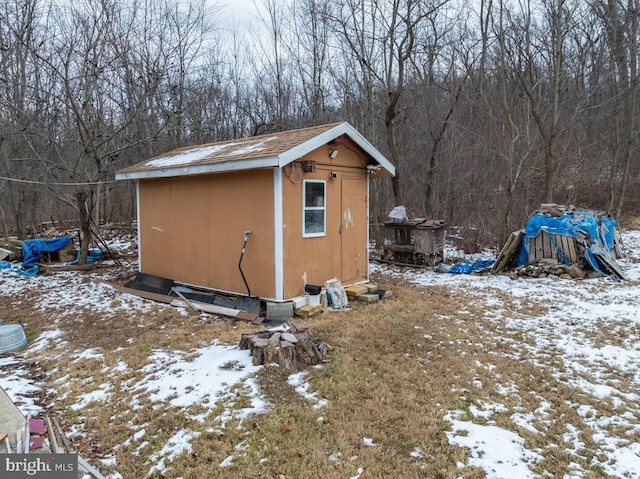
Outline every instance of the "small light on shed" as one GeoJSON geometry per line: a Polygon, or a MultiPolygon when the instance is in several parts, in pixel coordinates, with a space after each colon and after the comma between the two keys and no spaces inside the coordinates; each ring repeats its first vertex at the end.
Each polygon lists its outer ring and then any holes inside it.
{"type": "Polygon", "coordinates": [[[302,168],[303,172],[307,173],[311,173],[316,171],[316,162],[314,161],[307,160],[302,162],[302,168]]]}

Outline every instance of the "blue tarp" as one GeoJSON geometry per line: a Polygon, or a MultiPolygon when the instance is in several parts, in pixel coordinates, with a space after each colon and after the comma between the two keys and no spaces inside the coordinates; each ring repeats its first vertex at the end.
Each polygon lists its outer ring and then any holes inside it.
{"type": "Polygon", "coordinates": [[[496,260],[480,260],[473,262],[464,262],[458,263],[449,269],[448,273],[466,274],[470,274],[473,272],[481,271],[486,269],[493,265],[496,260]]]}
{"type": "Polygon", "coordinates": [[[526,226],[518,259],[517,266],[522,266],[527,262],[529,254],[526,239],[535,237],[542,231],[548,233],[561,261],[566,264],[570,263],[562,254],[559,248],[554,244],[552,235],[561,235],[574,238],[587,237],[585,252],[585,256],[593,268],[603,275],[607,275],[599,266],[593,253],[600,254],[604,251],[611,252],[614,244],[616,221],[610,216],[604,216],[589,210],[577,210],[573,213],[569,213],[559,217],[548,217],[542,214],[537,214],[531,217],[526,226]]]}
{"type": "MultiPolygon", "coordinates": [[[[86,262],[89,263],[99,260],[103,256],[104,252],[100,249],[90,248],[88,251],[86,262]]],[[[80,260],[81,252],[82,251],[78,250],[76,258],[72,261],[67,264],[71,265],[78,264],[80,260]]]]}
{"type": "MultiPolygon", "coordinates": [[[[25,240],[22,244],[22,248],[23,262],[21,266],[15,266],[8,262],[4,261],[0,261],[0,270],[7,269],[26,278],[30,278],[36,275],[40,272],[40,267],[36,264],[40,259],[42,253],[53,252],[68,246],[73,247],[73,236],[65,236],[65,237],[53,239],[47,239],[25,240]]],[[[92,248],[88,250],[87,263],[99,260],[104,255],[104,251],[92,248]]],[[[79,250],[75,259],[67,264],[79,264],[80,254],[79,250]]]]}
{"type": "Polygon", "coordinates": [[[22,244],[23,268],[27,270],[37,265],[42,253],[57,251],[65,247],[71,243],[72,246],[73,242],[73,236],[66,236],[61,238],[49,239],[39,239],[25,240],[22,244]]]}

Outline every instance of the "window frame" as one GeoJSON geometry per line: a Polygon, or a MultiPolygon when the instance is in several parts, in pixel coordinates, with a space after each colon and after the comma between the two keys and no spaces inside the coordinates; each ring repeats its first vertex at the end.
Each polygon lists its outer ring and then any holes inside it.
{"type": "Polygon", "coordinates": [[[326,222],[327,214],[326,207],[327,201],[326,194],[327,190],[326,185],[326,180],[312,179],[304,179],[302,186],[302,238],[326,237],[326,222]],[[307,213],[312,211],[322,211],[323,215],[323,227],[322,232],[308,233],[306,230],[306,219],[307,213]],[[308,207],[306,203],[307,193],[307,185],[311,185],[314,184],[321,184],[322,186],[324,197],[322,206],[313,205],[308,207]]]}

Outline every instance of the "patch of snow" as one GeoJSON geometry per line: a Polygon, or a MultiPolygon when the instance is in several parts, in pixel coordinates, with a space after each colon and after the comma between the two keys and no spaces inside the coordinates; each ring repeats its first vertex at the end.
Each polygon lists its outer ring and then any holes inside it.
{"type": "Polygon", "coordinates": [[[259,370],[261,366],[253,366],[249,350],[241,350],[236,347],[215,345],[197,350],[187,358],[187,353],[180,351],[168,352],[158,351],[150,358],[152,362],[142,370],[148,375],[132,388],[147,392],[152,402],[167,402],[174,406],[183,408],[194,405],[214,407],[216,399],[233,385],[245,380],[259,370]],[[245,367],[225,369],[223,366],[231,362],[245,367]]]}
{"type": "Polygon", "coordinates": [[[296,392],[308,400],[314,403],[313,408],[318,409],[325,407],[329,404],[328,400],[324,398],[320,398],[317,391],[310,393],[309,391],[310,383],[304,380],[308,373],[309,372],[304,371],[293,374],[288,377],[288,383],[295,388],[296,392]]]}
{"type": "Polygon", "coordinates": [[[199,147],[190,149],[178,154],[156,158],[145,163],[145,166],[161,168],[181,166],[191,164],[205,159],[237,144],[235,143],[228,143],[223,145],[213,145],[205,147],[199,147]]]}
{"type": "Polygon", "coordinates": [[[69,407],[74,410],[79,410],[85,407],[92,402],[104,402],[109,399],[112,395],[111,391],[114,387],[109,383],[103,383],[96,390],[81,394],[78,398],[77,402],[69,407]]]}
{"type": "Polygon", "coordinates": [[[377,445],[372,438],[366,437],[364,437],[363,440],[364,445],[368,447],[377,447],[377,445]]]}
{"type": "Polygon", "coordinates": [[[153,472],[157,471],[164,475],[167,470],[166,461],[173,461],[175,458],[184,453],[188,454],[192,452],[191,440],[201,434],[188,429],[184,429],[178,431],[168,440],[160,451],[152,455],[150,459],[152,461],[159,461],[148,471],[148,476],[152,476],[153,472]]]}
{"type": "Polygon", "coordinates": [[[538,477],[528,468],[543,458],[537,454],[524,448],[524,440],[514,432],[492,425],[480,425],[456,419],[461,412],[456,413],[448,413],[444,418],[452,424],[452,430],[446,433],[450,443],[469,449],[470,453],[469,465],[484,469],[487,479],[510,479],[514,478],[525,479],[538,477]]]}

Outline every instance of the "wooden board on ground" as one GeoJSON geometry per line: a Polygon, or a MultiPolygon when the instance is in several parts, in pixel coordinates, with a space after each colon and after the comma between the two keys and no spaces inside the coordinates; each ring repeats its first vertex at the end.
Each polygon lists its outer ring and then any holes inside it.
{"type": "Polygon", "coordinates": [[[523,230],[519,230],[511,234],[500,252],[496,261],[490,271],[493,273],[497,273],[502,271],[512,263],[520,249],[522,237],[526,234],[523,230]]]}
{"type": "Polygon", "coordinates": [[[217,314],[231,318],[253,322],[254,324],[258,324],[262,322],[262,318],[256,315],[243,310],[239,310],[212,304],[195,301],[190,300],[188,305],[184,300],[174,299],[170,304],[173,306],[185,308],[191,306],[200,311],[213,314],[217,314]]]}
{"type": "Polygon", "coordinates": [[[35,263],[42,268],[44,273],[50,272],[65,271],[89,271],[95,268],[95,263],[75,264],[61,264],[35,263]]]}
{"type": "Polygon", "coordinates": [[[146,299],[164,303],[169,304],[177,298],[172,296],[149,292],[126,287],[124,286],[111,283],[104,281],[99,282],[106,284],[119,291],[136,296],[146,299]]]}
{"type": "MultiPolygon", "coordinates": [[[[242,310],[238,310],[212,304],[190,300],[189,303],[201,311],[213,314],[218,314],[235,319],[249,321],[258,324],[262,322],[261,318],[254,314],[242,310]]],[[[125,293],[179,307],[188,307],[185,302],[173,296],[165,295],[137,290],[123,286],[101,281],[117,290],[125,293]]]]}
{"type": "Polygon", "coordinates": [[[345,291],[349,300],[353,300],[354,299],[360,295],[368,292],[368,291],[367,287],[361,284],[356,284],[345,288],[345,291]]]}

